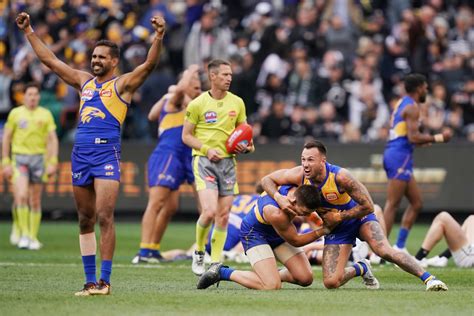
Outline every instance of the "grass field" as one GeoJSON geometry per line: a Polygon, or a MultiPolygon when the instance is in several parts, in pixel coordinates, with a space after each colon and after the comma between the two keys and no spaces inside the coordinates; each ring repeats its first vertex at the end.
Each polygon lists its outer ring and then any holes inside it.
{"type": "MultiPolygon", "coordinates": [[[[314,267],[315,281],[310,288],[301,288],[286,284],[281,291],[269,292],[252,291],[228,282],[221,282],[220,287],[199,291],[194,288],[197,280],[190,270],[190,262],[179,262],[148,266],[134,266],[129,262],[137,250],[140,232],[139,223],[117,223],[117,243],[112,277],[113,295],[105,297],[74,297],[73,293],[82,287],[83,277],[77,234],[78,229],[76,223],[51,222],[42,224],[40,238],[45,246],[39,251],[18,250],[8,244],[10,225],[2,221],[0,225],[0,315],[77,315],[81,314],[96,315],[195,315],[292,315],[296,314],[361,315],[474,315],[474,269],[460,269],[455,267],[451,260],[448,268],[441,269],[431,268],[431,272],[448,284],[449,292],[425,292],[425,288],[421,281],[391,265],[375,266],[374,271],[381,284],[381,289],[377,291],[366,290],[359,279],[354,279],[339,290],[325,290],[322,284],[321,268],[314,267]]],[[[174,223],[169,228],[162,244],[164,249],[185,248],[192,244],[194,236],[194,225],[190,223],[174,223]]],[[[428,226],[416,226],[409,238],[409,250],[415,253],[428,226]]],[[[435,249],[434,253],[444,249],[443,243],[435,249]]],[[[241,264],[238,268],[249,269],[249,265],[241,264]]]]}

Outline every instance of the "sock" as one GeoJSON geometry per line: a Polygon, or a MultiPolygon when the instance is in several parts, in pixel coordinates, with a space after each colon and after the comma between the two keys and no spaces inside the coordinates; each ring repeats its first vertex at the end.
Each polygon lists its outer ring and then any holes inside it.
{"type": "Polygon", "coordinates": [[[423,248],[420,248],[417,253],[415,257],[418,260],[420,260],[424,258],[428,255],[430,251],[423,248]]]}
{"type": "Polygon", "coordinates": [[[159,256],[160,254],[160,243],[154,243],[152,244],[151,245],[151,254],[155,256],[159,256]]]}
{"type": "Polygon", "coordinates": [[[408,229],[401,227],[399,232],[398,237],[396,244],[398,248],[404,248],[405,246],[406,240],[408,236],[409,232],[409,229],[408,229]]]}
{"type": "Polygon", "coordinates": [[[222,253],[226,239],[227,235],[227,230],[226,228],[222,229],[216,226],[212,234],[211,239],[211,262],[220,262],[222,253]]]}
{"type": "Polygon", "coordinates": [[[450,259],[452,255],[450,250],[448,249],[450,248],[447,249],[440,254],[439,257],[445,257],[449,259],[449,257],[450,259]]]}
{"type": "Polygon", "coordinates": [[[358,262],[356,262],[353,266],[355,270],[356,274],[356,276],[361,276],[365,274],[368,270],[368,268],[366,264],[364,262],[360,261],[358,262]]]}
{"type": "Polygon", "coordinates": [[[105,282],[110,283],[110,277],[112,270],[112,260],[102,260],[101,267],[101,274],[100,279],[104,280],[105,282]]]}
{"type": "Polygon", "coordinates": [[[17,208],[18,224],[20,228],[20,235],[23,236],[29,236],[29,210],[28,206],[18,206],[17,208]]]}
{"type": "Polygon", "coordinates": [[[18,219],[17,210],[15,205],[13,203],[11,208],[12,218],[12,230],[14,235],[20,236],[20,231],[21,231],[19,226],[18,219]]]}
{"type": "Polygon", "coordinates": [[[429,281],[435,277],[428,272],[424,272],[420,277],[420,278],[425,284],[429,281]]]}
{"type": "Polygon", "coordinates": [[[152,244],[148,243],[140,243],[140,248],[139,255],[142,257],[147,257],[151,255],[152,253],[152,244]]]}
{"type": "Polygon", "coordinates": [[[91,282],[96,283],[96,264],[95,260],[96,256],[96,239],[95,232],[90,232],[92,233],[80,234],[79,236],[80,250],[81,252],[85,275],[86,279],[86,284],[91,282]]]}
{"type": "Polygon", "coordinates": [[[96,261],[95,263],[96,256],[94,255],[89,255],[85,256],[82,256],[82,260],[86,279],[85,283],[95,283],[97,282],[96,277],[96,261]]]}
{"type": "Polygon", "coordinates": [[[204,251],[205,249],[205,245],[208,233],[211,227],[210,223],[208,226],[203,226],[201,225],[199,219],[196,224],[196,251],[204,251]]]}
{"type": "Polygon", "coordinates": [[[29,215],[29,219],[30,235],[31,240],[37,240],[37,238],[41,221],[42,214],[41,210],[32,210],[29,215]]]}
{"type": "Polygon", "coordinates": [[[226,281],[230,280],[230,277],[231,275],[234,271],[234,269],[223,266],[219,269],[220,280],[226,280],[226,281]]]}

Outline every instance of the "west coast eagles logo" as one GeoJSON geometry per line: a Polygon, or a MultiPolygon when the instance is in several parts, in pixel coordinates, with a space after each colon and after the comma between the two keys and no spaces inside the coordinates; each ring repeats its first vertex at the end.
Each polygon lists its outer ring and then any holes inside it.
{"type": "Polygon", "coordinates": [[[105,119],[105,115],[100,109],[93,107],[86,107],[84,108],[83,108],[80,115],[81,115],[81,121],[84,125],[85,124],[90,122],[92,118],[97,117],[103,119],[105,119]]]}

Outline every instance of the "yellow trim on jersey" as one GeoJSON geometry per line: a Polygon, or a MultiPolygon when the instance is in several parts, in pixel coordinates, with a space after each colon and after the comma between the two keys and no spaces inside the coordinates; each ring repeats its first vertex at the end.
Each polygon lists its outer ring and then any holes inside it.
{"type": "Polygon", "coordinates": [[[13,109],[9,114],[5,126],[6,129],[10,129],[12,133],[11,145],[12,149],[12,154],[22,154],[29,155],[42,154],[46,153],[47,147],[47,140],[49,132],[57,130],[51,112],[47,109],[39,106],[33,110],[29,110],[24,105],[13,109]]]}
{"type": "MultiPolygon", "coordinates": [[[[229,136],[238,124],[246,121],[245,106],[243,100],[230,92],[227,92],[226,96],[219,100],[212,98],[209,92],[203,92],[200,96],[193,100],[188,105],[185,120],[195,125],[194,136],[201,141],[202,144],[216,149],[220,151],[223,158],[235,156],[233,154],[229,154],[226,149],[225,144],[229,136]]],[[[193,149],[193,155],[198,156],[205,156],[201,151],[193,149]]]]}
{"type": "MultiPolygon", "coordinates": [[[[257,202],[254,207],[254,213],[256,217],[256,218],[261,224],[270,225],[268,222],[266,222],[262,215],[260,213],[259,209],[260,209],[258,201],[257,202]]],[[[263,208],[262,211],[263,213],[263,208]]]]}
{"type": "Polygon", "coordinates": [[[407,125],[405,121],[400,121],[398,124],[393,127],[393,131],[394,131],[397,137],[406,136],[407,134],[407,125]]]}
{"type": "Polygon", "coordinates": [[[160,131],[163,131],[171,128],[178,127],[182,126],[184,121],[185,112],[183,111],[179,111],[181,112],[171,113],[167,113],[165,117],[163,118],[159,124],[159,127],[160,131]]]}
{"type": "Polygon", "coordinates": [[[321,188],[321,192],[326,200],[330,203],[336,205],[343,205],[348,203],[352,200],[348,193],[345,192],[341,194],[338,189],[337,186],[335,179],[335,174],[331,172],[329,172],[329,174],[328,178],[324,184],[321,188]]]}

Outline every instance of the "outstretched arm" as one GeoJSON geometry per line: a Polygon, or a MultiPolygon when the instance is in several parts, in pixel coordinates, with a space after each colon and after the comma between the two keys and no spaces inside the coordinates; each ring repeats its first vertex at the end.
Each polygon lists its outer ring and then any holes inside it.
{"type": "Polygon", "coordinates": [[[447,142],[452,138],[452,133],[449,129],[445,130],[441,133],[434,135],[426,134],[419,132],[419,108],[416,104],[415,106],[408,106],[404,111],[404,116],[407,126],[407,136],[409,140],[412,144],[420,145],[429,144],[435,142],[447,142]]]}
{"type": "Polygon", "coordinates": [[[23,12],[17,16],[16,21],[17,26],[24,32],[26,38],[29,42],[40,61],[48,67],[60,77],[68,84],[78,90],[80,90],[83,84],[93,76],[88,73],[74,69],[57,58],[54,54],[41,40],[35,33],[30,23],[30,18],[28,14],[23,12]]]}
{"type": "Polygon", "coordinates": [[[154,69],[158,63],[162,47],[162,42],[165,32],[165,20],[160,16],[156,16],[151,19],[151,22],[155,30],[155,36],[144,63],[135,68],[132,72],[127,73],[119,77],[117,81],[117,90],[124,100],[131,100],[132,95],[145,80],[154,69]]]}
{"type": "Polygon", "coordinates": [[[191,83],[192,80],[199,80],[198,76],[199,66],[193,64],[188,67],[183,73],[182,77],[177,84],[174,92],[172,97],[171,97],[169,102],[174,105],[178,108],[181,108],[183,102],[186,94],[186,90],[191,83]]]}

